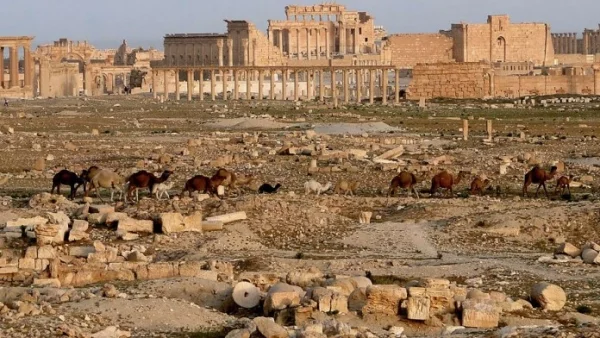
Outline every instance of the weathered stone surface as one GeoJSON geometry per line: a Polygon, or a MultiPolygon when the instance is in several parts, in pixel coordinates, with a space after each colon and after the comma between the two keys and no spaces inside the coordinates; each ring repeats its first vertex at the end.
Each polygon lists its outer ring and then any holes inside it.
{"type": "Polygon", "coordinates": [[[92,246],[71,246],[69,249],[69,255],[77,257],[82,257],[87,258],[89,254],[96,252],[95,248],[92,246]]]}
{"type": "Polygon", "coordinates": [[[253,319],[253,321],[257,326],[259,332],[266,338],[288,338],[288,334],[286,329],[280,325],[274,322],[273,319],[264,317],[258,317],[253,319]]]}
{"type": "Polygon", "coordinates": [[[366,288],[357,288],[349,295],[348,300],[348,307],[349,311],[362,311],[363,308],[367,303],[366,288]]]}
{"type": "Polygon", "coordinates": [[[577,247],[569,243],[565,242],[560,245],[555,251],[556,254],[565,254],[569,256],[574,258],[580,256],[581,254],[581,250],[577,247]]]}
{"type": "Polygon", "coordinates": [[[366,288],[367,303],[363,309],[363,313],[397,315],[399,311],[401,301],[407,298],[407,290],[396,285],[374,285],[366,288]]]}
{"type": "Polygon", "coordinates": [[[564,291],[560,286],[544,282],[533,285],[530,295],[532,300],[533,300],[543,309],[551,311],[558,311],[562,309],[566,303],[567,299],[566,293],[564,291]]]}
{"type": "Polygon", "coordinates": [[[73,222],[71,229],[71,231],[76,231],[83,232],[87,231],[89,227],[89,223],[87,222],[88,221],[75,219],[73,222]]]}
{"type": "Polygon", "coordinates": [[[110,212],[105,215],[105,223],[110,224],[120,221],[120,220],[128,218],[128,216],[126,213],[116,212],[110,212]]]}
{"type": "Polygon", "coordinates": [[[599,252],[595,250],[591,249],[585,249],[582,254],[582,258],[585,263],[590,264],[600,263],[599,254],[599,252]]]}
{"type": "Polygon", "coordinates": [[[196,212],[188,216],[183,216],[178,213],[164,213],[160,214],[160,219],[163,233],[168,234],[172,233],[185,232],[202,232],[202,215],[200,212],[196,212]]]}
{"type": "Polygon", "coordinates": [[[407,304],[407,315],[408,319],[415,320],[419,320],[423,321],[429,319],[429,311],[431,303],[430,299],[427,297],[422,297],[409,297],[407,304]]]}
{"type": "Polygon", "coordinates": [[[494,305],[492,300],[480,300],[470,299],[463,302],[462,321],[463,326],[474,328],[493,328],[498,327],[500,317],[498,309],[494,305]]]}
{"type": "Polygon", "coordinates": [[[127,218],[119,220],[118,225],[118,231],[129,232],[134,232],[153,233],[154,229],[154,225],[153,221],[149,220],[138,220],[130,218],[127,218]]]}
{"type": "Polygon", "coordinates": [[[114,206],[108,205],[90,205],[89,210],[90,213],[94,213],[107,214],[115,212],[115,210],[114,206]]]}
{"type": "Polygon", "coordinates": [[[276,310],[282,310],[289,307],[296,307],[300,305],[300,298],[297,292],[292,290],[293,291],[288,291],[270,292],[268,293],[263,306],[265,315],[267,316],[272,314],[276,310]]]}
{"type": "Polygon", "coordinates": [[[240,220],[244,220],[247,219],[247,215],[246,215],[245,211],[241,211],[239,212],[238,212],[227,214],[217,216],[209,217],[205,220],[210,221],[219,221],[224,223],[225,224],[236,221],[240,220]]]}
{"type": "Polygon", "coordinates": [[[51,287],[60,288],[61,286],[60,280],[55,278],[46,279],[42,279],[34,278],[32,286],[35,287],[51,287]]]}
{"type": "Polygon", "coordinates": [[[324,279],[324,275],[318,268],[312,267],[307,270],[293,271],[289,272],[286,277],[286,282],[291,285],[296,285],[304,288],[315,285],[319,285],[324,279]]]}

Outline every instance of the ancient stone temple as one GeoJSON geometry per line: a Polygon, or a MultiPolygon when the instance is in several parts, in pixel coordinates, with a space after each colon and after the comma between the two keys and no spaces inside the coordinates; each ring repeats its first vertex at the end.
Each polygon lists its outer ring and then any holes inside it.
{"type": "Polygon", "coordinates": [[[0,98],[29,98],[33,97],[33,61],[30,49],[33,37],[25,36],[19,36],[17,37],[0,37],[0,68],[1,72],[0,81],[0,98]]]}

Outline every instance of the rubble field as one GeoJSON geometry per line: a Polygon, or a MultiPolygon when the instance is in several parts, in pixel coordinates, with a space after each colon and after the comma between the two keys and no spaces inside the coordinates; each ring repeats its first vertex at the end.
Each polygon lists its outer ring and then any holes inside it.
{"type": "Polygon", "coordinates": [[[524,98],[514,101],[458,101],[406,102],[393,106],[348,105],[335,108],[319,102],[217,101],[157,101],[145,96],[110,96],[102,97],[16,101],[0,112],[0,337],[268,337],[600,337],[600,179],[600,98],[568,96],[524,98]],[[124,180],[115,185],[114,202],[108,188],[84,197],[83,186],[70,201],[70,187],[62,184],[60,194],[50,194],[54,175],[64,169],[79,174],[93,165],[115,173],[124,180]],[[126,178],[142,169],[160,176],[164,170],[174,171],[167,181],[174,183],[160,199],[140,188],[140,201],[125,200],[119,192],[126,178]],[[181,193],[186,181],[196,175],[212,176],[221,167],[237,175],[238,187],[225,187],[224,194],[181,193]],[[404,169],[416,175],[419,198],[401,188],[395,196],[387,196],[391,179],[404,169]],[[547,171],[556,166],[557,174],[546,181],[548,195],[533,182],[523,197],[524,175],[536,165],[547,171]],[[430,193],[432,177],[445,169],[455,176],[453,193],[430,193]],[[474,178],[490,181],[480,195],[469,192],[474,178]],[[275,194],[258,194],[261,184],[282,185],[275,194]],[[558,177],[570,178],[568,190],[556,189],[558,177]],[[354,187],[351,194],[338,191],[342,180],[354,187]],[[319,183],[314,190],[304,187],[311,179],[319,183]],[[467,141],[463,135],[464,120],[470,127],[467,141]]]}

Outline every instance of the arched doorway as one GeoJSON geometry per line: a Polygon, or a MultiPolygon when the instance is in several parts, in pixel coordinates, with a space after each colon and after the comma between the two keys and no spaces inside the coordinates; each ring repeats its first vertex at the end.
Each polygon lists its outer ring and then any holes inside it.
{"type": "Polygon", "coordinates": [[[506,42],[505,38],[501,36],[496,40],[494,57],[496,62],[506,62],[506,42]]]}

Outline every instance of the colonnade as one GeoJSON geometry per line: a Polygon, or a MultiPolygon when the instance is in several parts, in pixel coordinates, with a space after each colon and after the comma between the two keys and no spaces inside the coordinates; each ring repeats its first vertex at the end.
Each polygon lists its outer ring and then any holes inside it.
{"type": "Polygon", "coordinates": [[[30,43],[21,43],[19,39],[12,41],[7,41],[11,38],[0,38],[0,68],[1,72],[0,81],[0,88],[7,89],[13,88],[30,87],[32,86],[33,78],[33,59],[30,50],[30,43]],[[19,49],[23,47],[24,67],[24,77],[23,86],[21,86],[19,79],[19,49]],[[4,57],[6,49],[8,49],[9,59],[8,71],[9,75],[9,80],[5,82],[4,74],[5,64],[5,59],[4,57]]]}
{"type": "Polygon", "coordinates": [[[151,78],[154,98],[158,98],[157,78],[163,76],[162,96],[169,99],[170,89],[169,77],[174,73],[175,81],[174,100],[181,100],[179,72],[187,72],[187,100],[193,100],[196,73],[199,73],[199,100],[204,100],[204,83],[206,74],[210,83],[209,96],[212,101],[217,100],[217,75],[221,76],[222,86],[221,92],[223,100],[228,100],[229,81],[233,81],[232,99],[237,101],[241,98],[240,89],[244,89],[246,100],[280,99],[285,100],[292,98],[295,102],[301,98],[311,100],[317,98],[323,102],[326,97],[331,99],[336,107],[340,101],[347,104],[353,102],[361,103],[367,99],[373,105],[378,89],[382,104],[387,104],[391,93],[396,104],[400,101],[400,69],[378,66],[351,66],[347,67],[292,67],[288,68],[274,67],[223,67],[189,68],[184,69],[163,67],[153,68],[151,78]],[[252,90],[252,78],[258,78],[258,89],[254,96],[252,90]],[[265,79],[270,81],[268,97],[264,95],[265,88],[264,83],[265,79]],[[279,82],[281,86],[281,95],[277,95],[276,86],[279,82]],[[288,95],[290,83],[291,82],[292,96],[288,95]],[[301,79],[303,83],[304,88],[300,88],[301,79]],[[281,79],[278,83],[277,78],[281,79]]]}

